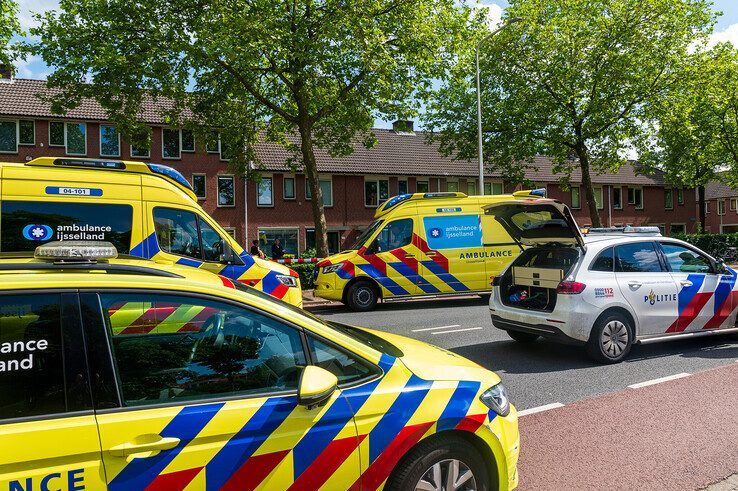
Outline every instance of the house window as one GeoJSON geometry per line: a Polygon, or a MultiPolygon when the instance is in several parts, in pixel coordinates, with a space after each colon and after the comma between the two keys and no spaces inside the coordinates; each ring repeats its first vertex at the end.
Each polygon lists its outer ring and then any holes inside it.
{"type": "Polygon", "coordinates": [[[429,192],[429,184],[427,180],[418,180],[416,183],[416,192],[421,193],[425,193],[429,192]]]}
{"type": "Polygon", "coordinates": [[[686,233],[686,224],[680,224],[672,223],[670,226],[670,235],[678,234],[682,234],[686,233]]]}
{"type": "Polygon", "coordinates": [[[70,155],[86,155],[86,123],[66,123],[65,139],[66,147],[66,153],[70,155]]]}
{"type": "Polygon", "coordinates": [[[120,157],[120,136],[116,127],[111,125],[100,125],[100,156],[116,157],[120,157]]]}
{"type": "Polygon", "coordinates": [[[209,135],[206,141],[206,153],[220,153],[220,137],[218,131],[214,131],[209,133],[209,135]]]}
{"type": "Polygon", "coordinates": [[[594,191],[594,197],[597,209],[601,211],[604,207],[603,192],[603,188],[601,187],[595,187],[593,191],[594,191]]]}
{"type": "Polygon", "coordinates": [[[717,201],[717,211],[718,215],[725,215],[725,200],[722,199],[717,201]]]}
{"type": "Polygon", "coordinates": [[[466,194],[469,196],[474,196],[477,194],[476,189],[476,182],[473,180],[467,180],[467,185],[466,194]]]}
{"type": "Polygon", "coordinates": [[[458,181],[448,181],[447,184],[447,191],[450,192],[458,192],[458,181]]]}
{"type": "Polygon", "coordinates": [[[572,186],[570,191],[571,195],[571,207],[574,209],[580,209],[581,207],[580,191],[580,187],[576,186],[572,186]]]}
{"type": "Polygon", "coordinates": [[[401,179],[399,180],[398,181],[398,195],[408,194],[408,181],[405,179],[401,179]]]}
{"type": "Polygon", "coordinates": [[[677,201],[678,205],[683,205],[684,203],[684,197],[683,188],[682,190],[681,188],[677,190],[677,201]]]}
{"type": "Polygon", "coordinates": [[[260,248],[267,256],[271,256],[271,247],[275,240],[279,239],[285,253],[297,256],[299,252],[299,243],[298,238],[299,230],[296,228],[259,228],[258,232],[260,248]]]}
{"type": "Polygon", "coordinates": [[[504,193],[503,183],[499,182],[485,182],[484,185],[485,195],[499,195],[504,193]]]}
{"type": "Polygon", "coordinates": [[[295,186],[295,177],[283,177],[283,199],[288,200],[292,200],[296,199],[295,186]]]}
{"type": "Polygon", "coordinates": [[[141,146],[131,145],[130,154],[131,152],[131,157],[146,158],[150,158],[150,148],[147,146],[141,146]]]}
{"type": "Polygon", "coordinates": [[[0,121],[0,153],[16,153],[18,149],[18,130],[16,121],[0,121]]]}
{"type": "Polygon", "coordinates": [[[220,175],[219,174],[217,182],[218,197],[217,204],[218,207],[231,207],[235,206],[235,193],[234,176],[220,175]]]}
{"type": "Polygon", "coordinates": [[[193,130],[183,129],[181,131],[181,152],[195,152],[195,140],[193,130]]]}
{"type": "Polygon", "coordinates": [[[376,207],[388,199],[389,191],[389,181],[376,179],[377,180],[365,180],[365,207],[376,207]]]}
{"type": "Polygon", "coordinates": [[[19,145],[35,145],[35,122],[32,120],[20,120],[18,124],[19,124],[19,145]]]}
{"type": "Polygon", "coordinates": [[[181,158],[181,148],[180,129],[162,128],[162,158],[171,159],[177,159],[181,158]]]}
{"type": "Polygon", "coordinates": [[[63,147],[65,144],[65,123],[57,121],[51,121],[49,124],[49,146],[59,146],[63,147]]]}
{"type": "Polygon", "coordinates": [[[672,210],[674,205],[673,200],[673,190],[669,188],[665,188],[667,189],[664,189],[664,202],[665,210],[672,210]]]}
{"type": "Polygon", "coordinates": [[[227,234],[233,238],[234,240],[238,240],[236,238],[236,229],[233,227],[223,227],[227,234]]]}
{"type": "MultiPolygon", "coordinates": [[[[323,203],[324,207],[329,207],[333,206],[332,193],[332,180],[328,178],[324,179],[319,179],[319,183],[323,197],[323,203]]],[[[305,190],[306,200],[312,200],[312,194],[307,177],[305,180],[305,190]]]]}
{"type": "MultiPolygon", "coordinates": [[[[327,231],[328,245],[328,250],[329,254],[335,254],[340,252],[340,243],[341,235],[340,231],[330,230],[327,231]]],[[[315,234],[315,230],[311,228],[306,229],[306,249],[312,249],[316,248],[315,234]]]]}
{"type": "Polygon", "coordinates": [[[710,203],[709,201],[705,201],[705,213],[708,214],[710,213],[710,203]]]}
{"type": "Polygon", "coordinates": [[[736,207],[737,203],[738,200],[734,199],[730,199],[729,202],[729,207],[730,211],[736,211],[737,205],[736,207]]]}
{"type": "Polygon", "coordinates": [[[192,178],[193,188],[196,195],[199,200],[206,200],[206,174],[193,174],[192,178]]]}
{"type": "Polygon", "coordinates": [[[619,210],[623,208],[622,195],[622,188],[620,187],[612,187],[612,192],[613,208],[619,210]]]}
{"type": "Polygon", "coordinates": [[[635,209],[643,209],[643,192],[642,188],[636,187],[628,187],[628,204],[635,205],[635,209]]]}
{"type": "Polygon", "coordinates": [[[273,197],[273,182],[272,177],[262,177],[257,186],[257,206],[274,206],[273,197]]]}

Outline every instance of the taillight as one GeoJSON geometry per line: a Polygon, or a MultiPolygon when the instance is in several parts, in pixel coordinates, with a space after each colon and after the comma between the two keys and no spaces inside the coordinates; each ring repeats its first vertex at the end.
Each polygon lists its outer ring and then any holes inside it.
{"type": "Polygon", "coordinates": [[[574,281],[561,281],[556,290],[558,294],[579,294],[583,292],[586,288],[586,284],[574,281]]]}

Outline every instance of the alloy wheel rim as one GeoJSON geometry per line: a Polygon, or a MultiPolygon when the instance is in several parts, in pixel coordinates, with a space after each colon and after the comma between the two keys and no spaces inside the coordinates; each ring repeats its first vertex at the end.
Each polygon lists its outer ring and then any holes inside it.
{"type": "Polygon", "coordinates": [[[601,342],[604,353],[613,358],[616,358],[621,355],[627,346],[629,336],[627,328],[624,323],[617,320],[612,320],[605,325],[601,337],[601,342]]]}
{"type": "Polygon", "coordinates": [[[361,305],[368,305],[371,301],[371,292],[367,289],[363,288],[358,290],[357,295],[357,302],[361,305]]]}
{"type": "Polygon", "coordinates": [[[437,462],[428,469],[421,477],[415,487],[415,491],[476,491],[477,487],[475,477],[469,467],[458,459],[448,459],[437,462]]]}

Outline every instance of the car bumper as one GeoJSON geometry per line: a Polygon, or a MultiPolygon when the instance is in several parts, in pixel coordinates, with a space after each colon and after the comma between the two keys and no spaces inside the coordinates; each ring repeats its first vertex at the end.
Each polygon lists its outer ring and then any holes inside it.
{"type": "Polygon", "coordinates": [[[342,301],[344,288],[347,281],[339,278],[334,273],[324,274],[322,272],[317,275],[315,282],[314,296],[333,301],[342,301]]]}
{"type": "Polygon", "coordinates": [[[298,287],[289,287],[282,300],[292,305],[302,308],[303,300],[302,289],[298,287]]]}
{"type": "Polygon", "coordinates": [[[499,329],[509,331],[515,331],[539,335],[543,337],[563,344],[580,345],[586,344],[586,341],[571,337],[559,328],[548,324],[531,324],[518,321],[507,320],[497,315],[491,314],[492,324],[499,329]]]}

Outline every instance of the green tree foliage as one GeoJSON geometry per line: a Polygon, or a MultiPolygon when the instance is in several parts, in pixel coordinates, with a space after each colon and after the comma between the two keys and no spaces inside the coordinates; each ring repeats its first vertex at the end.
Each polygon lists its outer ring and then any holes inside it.
{"type": "MultiPolygon", "coordinates": [[[[600,226],[591,179],[592,172],[615,171],[626,161],[621,151],[644,131],[643,119],[645,110],[676,82],[682,66],[689,61],[689,46],[705,38],[714,23],[714,15],[708,0],[511,0],[505,17],[522,19],[482,45],[481,72],[484,139],[484,152],[487,165],[514,180],[522,180],[533,155],[542,154],[552,157],[565,185],[574,171],[581,171],[585,197],[593,225],[600,226]]],[[[463,158],[474,158],[477,154],[476,144],[473,48],[461,58],[429,107],[428,126],[445,132],[440,136],[442,149],[463,158]]]]}
{"type": "Polygon", "coordinates": [[[18,52],[11,45],[11,38],[17,34],[21,34],[21,31],[17,16],[18,12],[18,4],[13,0],[0,0],[0,65],[10,66],[15,59],[18,52]]]}
{"type": "Polygon", "coordinates": [[[721,180],[734,187],[738,187],[738,53],[732,44],[721,44],[708,51],[700,51],[692,59],[692,63],[685,67],[679,83],[672,86],[662,100],[650,107],[649,114],[652,129],[644,140],[639,142],[641,160],[651,167],[663,170],[669,182],[697,187],[701,230],[705,231],[705,185],[714,180],[721,180]]]}
{"type": "Polygon", "coordinates": [[[41,37],[41,42],[30,48],[56,69],[48,82],[62,91],[53,99],[55,109],[66,110],[77,105],[84,96],[96,98],[127,135],[141,135],[145,129],[136,118],[145,93],[173,101],[167,115],[173,123],[185,122],[200,128],[217,127],[235,165],[245,176],[259,167],[253,148],[259,137],[280,143],[295,154],[289,165],[305,173],[311,189],[318,255],[327,255],[326,225],[316,165],[315,148],[325,149],[332,156],[349,154],[356,143],[372,145],[374,138],[370,131],[376,117],[410,116],[415,112],[416,96],[429,88],[431,78],[452,58],[456,47],[466,38],[469,10],[453,0],[139,0],[61,0],[59,13],[47,13],[33,32],[41,37]]]}

